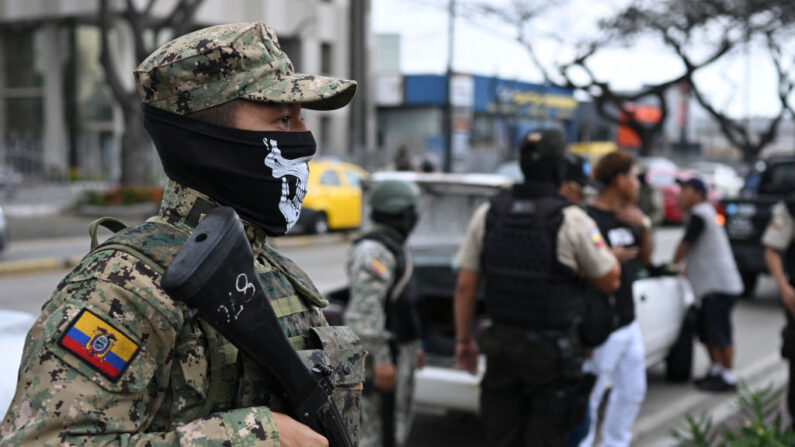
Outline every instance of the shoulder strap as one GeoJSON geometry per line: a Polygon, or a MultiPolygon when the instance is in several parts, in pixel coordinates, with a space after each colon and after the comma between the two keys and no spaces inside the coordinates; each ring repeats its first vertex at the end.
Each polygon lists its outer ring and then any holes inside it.
{"type": "Polygon", "coordinates": [[[411,260],[407,258],[403,246],[399,244],[387,235],[377,231],[373,231],[363,235],[355,240],[354,245],[365,240],[371,240],[382,244],[391,252],[396,262],[396,266],[394,278],[386,295],[392,299],[396,299],[405,287],[412,273],[413,268],[409,270],[409,264],[411,260]]]}
{"type": "Polygon", "coordinates": [[[165,268],[150,257],[132,246],[117,242],[112,241],[116,236],[112,237],[98,248],[98,241],[97,234],[99,227],[103,227],[117,234],[128,227],[120,220],[114,217],[106,216],[95,220],[90,223],[88,230],[91,239],[90,246],[90,252],[96,252],[110,250],[115,250],[124,252],[138,259],[157,272],[161,275],[165,272],[165,268]]]}
{"type": "Polygon", "coordinates": [[[505,217],[510,210],[511,204],[513,199],[510,191],[502,191],[490,199],[490,206],[486,216],[485,232],[488,233],[500,219],[505,217]]]}
{"type": "Polygon", "coordinates": [[[107,217],[102,217],[91,222],[88,229],[91,240],[90,248],[92,251],[98,246],[97,235],[97,231],[99,226],[105,227],[114,233],[121,231],[128,226],[118,219],[113,217],[105,216],[107,217]]]}

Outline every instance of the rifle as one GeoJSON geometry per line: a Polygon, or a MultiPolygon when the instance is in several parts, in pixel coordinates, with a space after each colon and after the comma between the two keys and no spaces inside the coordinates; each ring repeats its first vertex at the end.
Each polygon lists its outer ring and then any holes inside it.
{"type": "Polygon", "coordinates": [[[239,217],[231,207],[219,207],[209,212],[180,249],[162,277],[161,286],[174,299],[186,303],[238,348],[277,379],[286,393],[295,418],[327,438],[331,447],[353,447],[338,410],[331,397],[334,387],[331,377],[332,371],[329,365],[317,364],[310,371],[301,360],[283,332],[274,311],[257,278],[253,265],[253,255],[239,217]]]}

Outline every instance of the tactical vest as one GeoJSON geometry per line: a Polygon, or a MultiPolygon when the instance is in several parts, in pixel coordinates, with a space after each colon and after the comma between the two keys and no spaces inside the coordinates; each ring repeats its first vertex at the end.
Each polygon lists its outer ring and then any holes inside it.
{"type": "Polygon", "coordinates": [[[557,258],[557,235],[563,221],[562,209],[573,204],[564,198],[550,192],[546,194],[529,193],[515,187],[512,194],[504,193],[493,198],[486,219],[486,230],[483,243],[482,263],[485,281],[487,313],[495,324],[535,330],[570,331],[576,326],[584,312],[584,284],[570,268],[562,264],[557,258]]]}
{"type": "MultiPolygon", "coordinates": [[[[790,244],[784,256],[784,266],[785,270],[789,277],[791,283],[795,285],[795,239],[790,241],[790,244]]],[[[787,209],[792,219],[795,219],[795,199],[791,199],[786,203],[787,209]]]]}
{"type": "MultiPolygon", "coordinates": [[[[182,338],[204,337],[207,341],[207,353],[209,377],[205,400],[192,408],[182,408],[178,415],[169,414],[168,401],[158,411],[158,417],[187,422],[205,417],[214,412],[265,404],[274,411],[289,412],[279,390],[274,388],[274,379],[257,367],[257,376],[242,380],[242,371],[254,363],[245,356],[239,356],[237,348],[201,319],[195,318],[184,304],[179,303],[186,318],[181,332],[194,331],[182,338]]],[[[333,396],[351,438],[358,440],[360,383],[364,382],[363,353],[358,339],[348,328],[312,327],[309,334],[287,338],[308,366],[318,358],[326,358],[333,369],[335,387],[333,396]]],[[[92,251],[110,250],[121,251],[131,255],[162,275],[189,235],[173,226],[151,220],[129,228],[115,218],[103,218],[93,222],[88,230],[92,237],[92,251]],[[101,225],[117,233],[100,245],[96,242],[96,228],[101,225]]],[[[295,291],[296,295],[269,300],[280,323],[295,314],[310,310],[310,306],[324,307],[327,303],[317,292],[307,275],[269,247],[264,245],[260,254],[275,271],[281,272],[295,291]]],[[[190,392],[191,380],[177,370],[172,375],[171,390],[175,398],[184,398],[183,392],[190,392]]],[[[258,268],[260,280],[267,284],[258,268]]]]}
{"type": "MultiPolygon", "coordinates": [[[[122,251],[136,258],[162,275],[189,235],[175,227],[161,223],[148,221],[140,225],[126,227],[121,221],[106,217],[92,222],[89,228],[92,252],[109,250],[122,251]],[[97,244],[96,230],[101,225],[116,233],[100,245],[97,244]],[[159,243],[159,241],[168,241],[168,243],[159,243]]],[[[206,399],[202,407],[193,409],[197,418],[215,412],[231,409],[236,397],[237,391],[235,385],[222,379],[236,375],[238,351],[236,347],[220,336],[214,328],[201,319],[197,319],[198,328],[183,327],[183,332],[193,330],[197,334],[189,334],[188,338],[203,333],[207,341],[207,352],[210,382],[206,399]]],[[[187,314],[186,306],[180,303],[183,313],[187,314]]],[[[189,382],[191,378],[185,377],[185,381],[189,382]]],[[[174,381],[182,382],[181,378],[174,381]]]]}
{"type": "Polygon", "coordinates": [[[383,232],[373,231],[362,236],[355,240],[354,245],[365,240],[370,240],[380,243],[392,253],[396,264],[393,281],[388,290],[385,302],[386,329],[393,337],[392,341],[399,344],[414,341],[420,337],[421,329],[419,315],[417,290],[412,259],[406,255],[405,247],[383,232]]]}

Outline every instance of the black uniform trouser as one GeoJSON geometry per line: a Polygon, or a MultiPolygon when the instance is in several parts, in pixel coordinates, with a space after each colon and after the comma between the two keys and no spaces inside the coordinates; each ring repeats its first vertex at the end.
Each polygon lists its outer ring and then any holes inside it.
{"type": "Polygon", "coordinates": [[[581,373],[582,352],[576,337],[569,335],[557,337],[543,336],[527,331],[494,328],[482,337],[482,351],[487,355],[487,370],[481,386],[481,417],[485,428],[487,445],[504,447],[525,446],[565,446],[572,428],[581,422],[587,408],[588,394],[581,373]]]}
{"type": "MultiPolygon", "coordinates": [[[[788,360],[789,366],[789,377],[787,397],[787,406],[790,416],[795,420],[795,318],[785,307],[784,311],[787,321],[782,333],[782,345],[781,352],[782,356],[788,360]]],[[[795,422],[792,423],[795,427],[795,422]]]]}

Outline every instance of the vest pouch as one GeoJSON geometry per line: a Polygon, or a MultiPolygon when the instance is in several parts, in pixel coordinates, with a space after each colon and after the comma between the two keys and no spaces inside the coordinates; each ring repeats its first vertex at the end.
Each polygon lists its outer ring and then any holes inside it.
{"type": "Polygon", "coordinates": [[[783,358],[790,360],[795,360],[795,317],[792,316],[789,311],[785,309],[785,313],[787,322],[781,332],[782,336],[782,341],[781,354],[783,358]]]}
{"type": "Polygon", "coordinates": [[[358,441],[360,417],[359,412],[364,376],[364,364],[365,352],[358,337],[347,327],[343,326],[311,327],[309,338],[312,346],[320,346],[320,349],[312,349],[297,351],[307,368],[312,368],[316,364],[320,363],[330,366],[332,370],[332,378],[335,388],[333,395],[334,401],[346,427],[347,431],[355,445],[358,441]]]}

